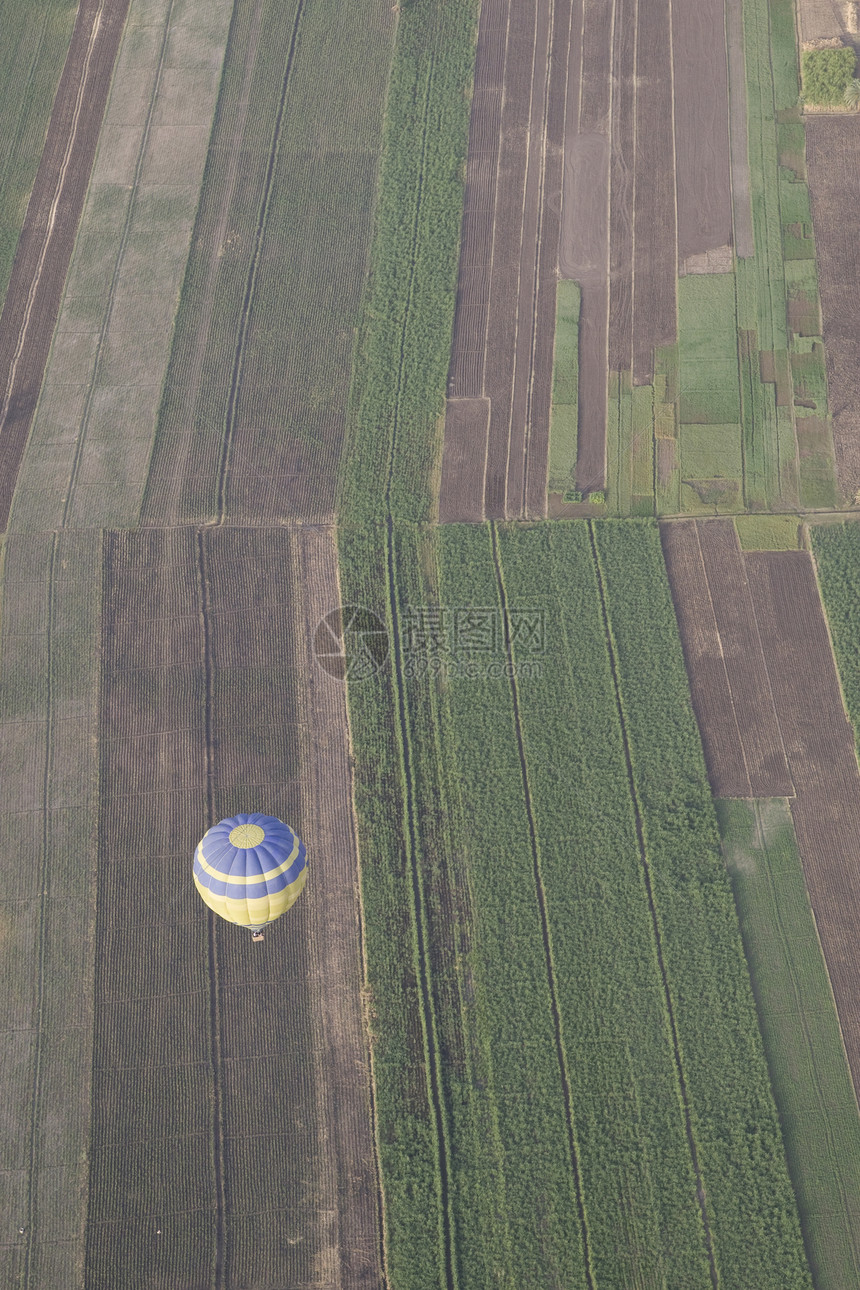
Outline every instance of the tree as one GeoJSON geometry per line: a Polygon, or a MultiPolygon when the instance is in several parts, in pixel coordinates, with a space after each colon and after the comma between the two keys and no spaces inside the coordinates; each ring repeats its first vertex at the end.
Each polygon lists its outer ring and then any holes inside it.
{"type": "Polygon", "coordinates": [[[844,91],[844,100],[847,106],[856,110],[860,110],[860,79],[854,78],[849,82],[844,91]]]}
{"type": "Polygon", "coordinates": [[[856,54],[852,48],[843,46],[836,48],[828,48],[804,51],[802,62],[803,84],[803,96],[806,103],[819,106],[839,106],[845,102],[845,92],[854,77],[856,69],[856,54]]]}

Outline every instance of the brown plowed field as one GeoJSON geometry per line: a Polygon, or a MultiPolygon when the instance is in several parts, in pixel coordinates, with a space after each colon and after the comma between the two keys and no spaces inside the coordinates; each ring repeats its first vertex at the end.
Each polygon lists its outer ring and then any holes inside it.
{"type": "MultiPolygon", "coordinates": [[[[652,380],[655,348],[675,342],[677,260],[731,246],[733,232],[725,17],[718,2],[672,4],[662,0],[534,0],[514,7],[509,0],[487,0],[482,10],[468,160],[466,206],[449,389],[451,400],[489,398],[491,409],[488,445],[476,420],[465,438],[461,407],[449,404],[440,515],[455,518],[541,515],[549,434],[555,273],[580,283],[578,486],[585,492],[605,485],[607,398],[610,371],[630,372],[636,384],[652,380]],[[485,509],[475,506],[472,472],[487,447],[485,509]],[[462,476],[451,465],[466,452],[476,459],[462,476]],[[552,49],[547,79],[544,63],[548,39],[552,49]]],[[[735,113],[735,134],[745,131],[745,118],[735,113]]]]}
{"type": "Polygon", "coordinates": [[[112,74],[130,0],[81,0],[69,51],[54,103],[46,142],[25,217],[0,322],[0,529],[5,529],[18,470],[37,401],[94,157],[112,74]]]}
{"type": "Polygon", "coordinates": [[[805,552],[753,553],[745,556],[750,586],[796,793],[791,806],[805,877],[829,973],[855,1086],[860,1082],[860,972],[857,950],[858,920],[860,916],[860,780],[852,732],[842,705],[839,685],[812,564],[805,552]]]}
{"type": "Polygon", "coordinates": [[[380,1286],[382,1281],[368,1058],[361,1009],[362,962],[343,687],[316,668],[309,652],[317,618],[338,602],[335,550],[331,533],[225,529],[112,533],[107,540],[103,679],[101,836],[92,1143],[87,1286],[216,1284],[380,1286]],[[211,820],[242,809],[264,809],[295,823],[308,843],[310,866],[306,893],[260,945],[214,916],[201,919],[199,898],[188,880],[195,842],[211,820]]]}
{"type": "Polygon", "coordinates": [[[726,245],[732,242],[732,198],[730,177],[728,85],[726,60],[719,55],[726,42],[725,5],[719,0],[700,0],[696,3],[672,4],[672,47],[674,71],[674,107],[675,153],[678,205],[678,260],[726,245]]]}
{"type": "Polygon", "coordinates": [[[443,522],[478,521],[484,518],[484,489],[490,410],[490,399],[475,397],[448,399],[441,474],[439,519],[443,522]]]}
{"type": "Polygon", "coordinates": [[[440,497],[440,515],[473,519],[544,514],[561,188],[564,111],[571,33],[572,0],[485,1],[481,12],[467,174],[457,306],[448,391],[450,400],[488,398],[490,403],[488,438],[482,440],[480,419],[474,423],[476,440],[468,445],[463,442],[462,408],[453,403],[445,420],[448,462],[466,450],[474,460],[464,474],[444,469],[440,497]],[[482,509],[475,505],[473,470],[483,469],[486,456],[482,509]]]}
{"type": "Polygon", "coordinates": [[[833,988],[855,1084],[860,1080],[860,974],[856,949],[860,896],[860,779],[852,731],[844,711],[839,684],[812,564],[807,553],[799,551],[741,553],[730,522],[709,520],[664,524],[663,542],[693,696],[713,791],[720,796],[789,796],[805,876],[833,988]]]}
{"type": "Polygon", "coordinates": [[[829,393],[838,476],[843,492],[852,499],[860,487],[860,304],[857,297],[860,278],[860,117],[809,117],[806,122],[807,159],[822,310],[829,393]]]}
{"type": "MultiPolygon", "coordinates": [[[[674,342],[676,335],[676,284],[677,272],[676,199],[672,89],[671,14],[669,0],[640,0],[640,19],[637,30],[636,75],[636,153],[634,231],[633,329],[634,333],[633,380],[637,383],[649,383],[653,375],[653,347],[674,342]]],[[[610,237],[614,213],[610,216],[610,237]]]]}
{"type": "Polygon", "coordinates": [[[794,788],[782,744],[782,739],[745,574],[744,560],[732,522],[718,520],[690,521],[663,525],[662,539],[690,680],[693,703],[702,736],[709,776],[714,794],[727,797],[763,797],[792,795],[794,788]]]}

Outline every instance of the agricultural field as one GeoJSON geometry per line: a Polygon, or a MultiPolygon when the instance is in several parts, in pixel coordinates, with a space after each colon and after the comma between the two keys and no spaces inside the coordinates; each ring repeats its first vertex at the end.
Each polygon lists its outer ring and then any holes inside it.
{"type": "Polygon", "coordinates": [[[726,1285],[808,1284],[728,881],[725,877],[655,529],[572,528],[389,530],[387,535],[341,530],[342,574],[346,598],[372,606],[391,631],[391,662],[349,688],[371,995],[376,1024],[374,1045],[389,1264],[395,1285],[526,1284],[552,1270],[561,1284],[633,1284],[662,1276],[671,1284],[708,1285],[715,1267],[726,1285]],[[758,1214],[764,1244],[749,1240],[751,1212],[758,1214]],[[516,1097],[526,1050],[529,1098],[516,1097]],[[676,799],[690,802],[679,829],[676,799]],[[698,873],[685,864],[691,850],[700,856],[698,873]],[[538,1186],[541,1210],[526,1202],[538,1186]],[[641,590],[627,603],[631,579],[641,590]]]}
{"type": "Polygon", "coordinates": [[[774,1091],[779,1111],[814,1284],[846,1288],[856,1285],[860,1269],[860,1223],[855,1200],[860,1184],[860,1121],[830,985],[808,898],[788,806],[784,799],[750,801],[720,801],[717,805],[724,851],[738,908],[774,1091]]]}
{"type": "Polygon", "coordinates": [[[860,121],[853,117],[821,117],[807,121],[809,180],[822,299],[827,375],[833,419],[833,435],[840,486],[850,500],[855,500],[860,487],[860,392],[857,379],[860,368],[860,346],[856,317],[857,246],[860,233],[857,223],[857,175],[860,168],[860,121]]]}
{"type": "Polygon", "coordinates": [[[220,93],[142,510],[144,524],[220,521],[253,524],[300,518],[330,520],[334,509],[359,305],[367,271],[381,148],[382,115],[390,65],[394,23],[389,9],[373,0],[340,2],[243,0],[235,4],[220,93]]]}
{"type": "Polygon", "coordinates": [[[43,151],[54,98],[70,44],[75,22],[75,6],[68,0],[59,0],[37,7],[23,5],[14,0],[5,0],[0,10],[4,39],[0,62],[0,83],[4,88],[0,113],[2,145],[0,151],[0,307],[5,296],[29,197],[43,151]]]}
{"type": "MultiPolygon", "coordinates": [[[[806,882],[832,984],[852,1075],[858,1079],[857,982],[852,930],[859,896],[854,859],[860,846],[860,773],[810,555],[800,550],[752,550],[742,553],[727,521],[708,520],[665,524],[663,540],[695,709],[703,740],[712,790],[720,797],[788,797],[806,882]]],[[[839,587],[839,557],[827,562],[827,550],[839,551],[839,538],[854,528],[835,526],[815,534],[815,548],[825,552],[822,581],[837,640],[848,641],[838,606],[847,599],[839,587]]],[[[854,642],[850,641],[845,692],[851,694],[854,642]]]]}
{"type": "Polygon", "coordinates": [[[136,522],[145,483],[174,318],[192,230],[230,13],[228,0],[213,3],[132,0],[117,60],[117,78],[108,104],[33,426],[22,462],[9,523],[12,528],[34,531],[58,525],[73,527],[125,526],[136,522]]]}
{"type": "MultiPolygon", "coordinates": [[[[845,486],[837,487],[806,163],[793,0],[733,0],[722,6],[546,3],[512,7],[501,1],[481,7],[440,503],[442,520],[569,514],[566,504],[606,505],[609,514],[632,515],[831,509],[844,503],[845,486]],[[553,359],[543,341],[556,311],[556,345],[569,347],[567,312],[555,305],[555,276],[579,290],[577,412],[553,399],[553,359]],[[576,453],[573,481],[558,459],[576,453]]],[[[852,184],[850,166],[834,182],[852,184]]]]}
{"type": "Polygon", "coordinates": [[[856,731],[860,731],[860,657],[857,650],[860,637],[860,529],[850,522],[831,526],[816,526],[811,529],[812,550],[838,668],[841,687],[847,710],[856,731]]]}
{"type": "MultiPolygon", "coordinates": [[[[0,274],[7,237],[11,275],[0,334],[2,582],[0,586],[0,803],[4,1004],[0,1181],[14,1228],[0,1243],[0,1281],[14,1287],[413,1290],[643,1287],[824,1290],[856,1281],[857,985],[853,946],[860,777],[801,517],[845,501],[851,431],[835,400],[837,489],[827,389],[841,390],[823,346],[815,259],[821,237],[825,336],[847,255],[835,232],[836,187],[813,236],[792,0],[727,0],[726,7],[627,0],[424,0],[392,7],[374,0],[83,0],[77,12],[49,0],[41,29],[11,6],[17,56],[0,70],[15,92],[0,103],[0,274]],[[257,806],[294,824],[309,848],[307,892],[261,947],[202,908],[190,878],[195,842],[220,816],[257,806]]],[[[852,713],[853,537],[836,525],[812,539],[852,713]]]]}
{"type": "Polygon", "coordinates": [[[82,0],[69,42],[66,28],[72,14],[51,3],[40,7],[28,20],[29,31],[22,27],[25,5],[4,5],[0,18],[12,7],[11,27],[21,40],[8,46],[17,64],[3,75],[4,101],[0,122],[4,127],[4,162],[0,178],[4,214],[0,232],[0,299],[5,295],[0,324],[0,524],[5,531],[14,486],[38,396],[93,159],[129,0],[82,0]],[[39,137],[47,121],[47,104],[36,97],[53,91],[58,59],[68,50],[45,139],[39,137]],[[35,46],[29,59],[25,51],[35,35],[35,46]],[[19,206],[29,196],[25,215],[19,206]]]}
{"type": "Polygon", "coordinates": [[[351,882],[355,866],[343,735],[342,686],[322,676],[311,694],[298,683],[308,661],[295,654],[329,600],[333,548],[324,536],[294,537],[282,529],[220,529],[208,534],[188,528],[112,534],[107,538],[100,740],[99,871],[94,983],[93,1110],[86,1260],[87,1286],[150,1285],[152,1259],[159,1278],[181,1284],[378,1284],[379,1247],[370,1117],[368,1057],[360,1014],[361,956],[351,882]],[[318,857],[313,882],[279,936],[270,936],[263,955],[249,955],[245,940],[212,916],[201,918],[198,897],[188,882],[177,882],[209,820],[232,814],[251,798],[294,823],[318,857]],[[145,864],[154,878],[128,910],[128,874],[145,864]],[[338,778],[344,787],[339,799],[321,795],[322,784],[338,778]],[[339,767],[326,767],[332,743],[341,745],[339,767]],[[293,628],[308,616],[301,637],[293,628]]]}

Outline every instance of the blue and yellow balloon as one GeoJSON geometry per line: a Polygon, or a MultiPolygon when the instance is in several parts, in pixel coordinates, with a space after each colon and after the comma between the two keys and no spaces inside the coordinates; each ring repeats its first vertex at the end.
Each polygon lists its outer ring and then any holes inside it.
{"type": "Polygon", "coordinates": [[[256,940],[262,940],[262,928],[276,920],[294,904],[304,887],[307,875],[306,852],[304,844],[287,825],[275,817],[259,813],[241,813],[221,821],[208,830],[196,849],[193,873],[197,890],[208,907],[226,920],[249,929],[256,940]]]}

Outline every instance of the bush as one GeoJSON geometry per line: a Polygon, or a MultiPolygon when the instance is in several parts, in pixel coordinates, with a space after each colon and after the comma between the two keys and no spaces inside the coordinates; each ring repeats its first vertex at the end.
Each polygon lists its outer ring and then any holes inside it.
{"type": "Polygon", "coordinates": [[[844,104],[846,90],[853,79],[856,69],[856,56],[853,49],[846,47],[804,51],[802,63],[803,81],[803,98],[806,103],[821,106],[840,106],[844,104]]]}

